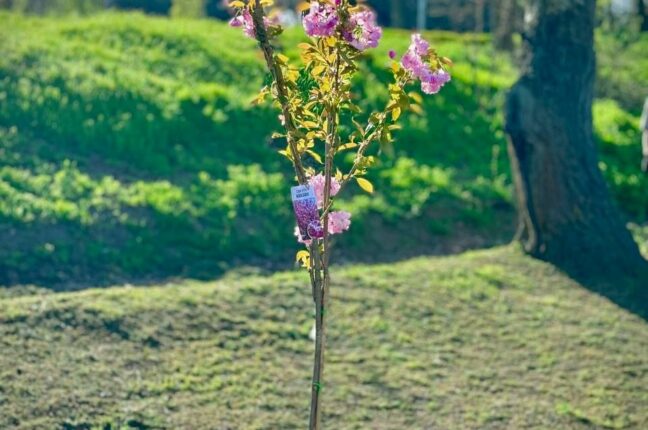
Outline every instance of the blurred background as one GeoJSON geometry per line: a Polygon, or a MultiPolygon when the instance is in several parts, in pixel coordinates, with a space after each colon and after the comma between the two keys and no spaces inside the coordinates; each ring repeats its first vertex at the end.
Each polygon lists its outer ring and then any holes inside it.
{"type": "MultiPolygon", "coordinates": [[[[289,190],[293,170],[277,152],[286,143],[271,137],[280,128],[276,108],[251,103],[268,78],[257,44],[226,24],[231,14],[221,0],[0,0],[0,428],[14,430],[299,429],[307,422],[311,383],[313,304],[306,274],[293,263],[297,249],[289,190]]],[[[324,394],[324,421],[328,429],[390,429],[637,429],[648,429],[648,304],[646,284],[639,277],[622,284],[623,260],[637,250],[610,245],[611,229],[583,232],[580,224],[558,235],[583,238],[569,252],[596,275],[616,269],[604,287],[565,273],[559,257],[550,264],[528,256],[512,241],[516,228],[515,194],[504,126],[505,97],[523,69],[525,8],[545,0],[370,0],[386,28],[380,47],[363,53],[354,87],[366,112],[385,107],[390,49],[404,54],[412,32],[419,29],[440,53],[453,59],[452,80],[439,94],[424,98],[422,112],[403,115],[394,147],[384,147],[369,178],[377,190],[372,196],[350,186],[336,204],[353,213],[351,230],[336,238],[324,394]],[[592,264],[588,243],[610,251],[592,264]]],[[[597,61],[593,123],[599,166],[613,200],[644,256],[648,257],[648,175],[642,171],[640,116],[648,93],[648,25],[646,0],[602,0],[597,2],[595,38],[597,61]]],[[[287,27],[276,48],[297,61],[297,44],[305,38],[294,1],[282,3],[280,18],[287,27]]],[[[607,204],[599,190],[585,189],[581,201],[607,204]]],[[[582,183],[599,185],[593,160],[582,183]]],[[[557,52],[575,52],[579,47],[564,36],[557,52]]],[[[552,107],[581,110],[561,97],[564,85],[552,107]]],[[[568,202],[564,206],[580,220],[593,218],[568,202]]],[[[592,0],[561,3],[583,13],[592,0]]],[[[541,170],[537,183],[554,185],[554,177],[541,170]]],[[[583,159],[594,160],[589,142],[583,142],[583,159]]],[[[571,76],[578,76],[585,60],[576,58],[571,76]]],[[[579,126],[589,139],[589,123],[584,115],[579,126]]],[[[561,129],[542,134],[560,140],[561,129]]],[[[564,75],[546,85],[566,84],[564,75]]],[[[588,92],[591,80],[578,84],[588,92]]]]}
{"type": "MultiPolygon", "coordinates": [[[[278,125],[275,111],[268,107],[252,107],[249,102],[267,78],[253,43],[226,26],[229,10],[222,0],[0,0],[0,239],[0,285],[35,283],[60,289],[180,276],[210,278],[236,267],[257,272],[287,267],[295,249],[286,175],[290,168],[275,152],[282,144],[269,138],[278,125]]],[[[514,233],[514,211],[510,170],[502,124],[504,95],[516,78],[525,2],[517,0],[460,0],[398,1],[377,0],[369,2],[388,29],[380,48],[363,57],[361,74],[356,83],[366,110],[380,108],[387,98],[383,86],[388,49],[404,52],[411,29],[426,28],[435,47],[455,61],[452,85],[435,97],[426,98],[423,115],[409,115],[393,149],[380,156],[380,166],[371,175],[379,193],[372,197],[351,191],[343,197],[342,206],[354,212],[353,229],[340,239],[338,261],[393,261],[416,255],[443,254],[508,242],[514,233]],[[372,253],[362,252],[369,243],[372,253]]],[[[596,41],[598,64],[594,118],[596,139],[600,153],[600,167],[637,240],[646,250],[647,178],[640,170],[641,155],[639,117],[648,89],[648,18],[643,0],[598,1],[596,41]]],[[[296,58],[292,45],[303,36],[299,28],[288,28],[279,48],[296,58]]],[[[282,19],[287,25],[298,23],[297,1],[284,1],[282,19]]]]}

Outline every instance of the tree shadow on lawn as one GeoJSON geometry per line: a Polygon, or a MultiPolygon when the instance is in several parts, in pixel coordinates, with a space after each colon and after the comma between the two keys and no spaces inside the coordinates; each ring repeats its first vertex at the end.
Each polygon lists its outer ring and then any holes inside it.
{"type": "MultiPolygon", "coordinates": [[[[117,228],[108,228],[104,225],[85,227],[71,224],[54,226],[42,224],[34,224],[16,229],[0,222],[0,236],[10,244],[10,251],[5,246],[0,261],[0,283],[6,290],[0,292],[0,297],[5,296],[41,293],[44,289],[53,292],[70,291],[127,284],[141,286],[167,284],[181,279],[214,280],[223,276],[264,275],[279,271],[294,269],[293,256],[298,247],[287,228],[284,234],[283,248],[263,249],[262,242],[241,251],[239,255],[226,256],[215,251],[214,243],[199,237],[177,237],[164,237],[162,242],[156,233],[143,237],[146,232],[117,228]],[[48,248],[47,244],[58,242],[63,245],[48,248]]],[[[454,209],[449,205],[429,209],[429,216],[407,223],[392,223],[379,216],[367,217],[359,228],[365,230],[354,236],[340,237],[335,246],[334,260],[336,264],[373,263],[393,263],[414,257],[458,254],[468,250],[485,248],[510,243],[516,214],[509,208],[500,208],[499,219],[507,221],[501,230],[480,229],[460,221],[452,223],[452,235],[440,229],[439,224],[434,224],[433,218],[444,220],[454,209]]],[[[580,285],[648,321],[648,276],[623,279],[599,279],[557,267],[580,285]]]]}
{"type": "Polygon", "coordinates": [[[563,271],[565,274],[588,290],[604,297],[618,306],[648,321],[648,261],[646,261],[642,272],[624,277],[594,277],[581,271],[575,271],[568,267],[563,267],[557,266],[558,269],[563,271]]]}
{"type": "MultiPolygon", "coordinates": [[[[238,217],[236,225],[227,229],[249,230],[250,236],[231,240],[231,234],[207,228],[196,220],[159,215],[148,219],[146,226],[98,224],[89,226],[67,221],[53,224],[38,222],[25,224],[6,221],[0,218],[0,236],[7,245],[0,252],[0,286],[13,287],[32,285],[58,292],[126,284],[148,285],[166,283],[178,278],[212,280],[230,271],[265,273],[294,268],[294,254],[300,247],[293,237],[293,225],[289,222],[258,222],[257,214],[238,217]],[[264,241],[262,231],[269,231],[275,238],[264,241]]],[[[354,224],[355,233],[337,238],[334,258],[337,264],[394,262],[415,256],[456,254],[471,249],[487,247],[506,243],[513,233],[507,229],[489,229],[477,226],[469,219],[456,215],[462,209],[457,201],[441,201],[427,209],[424,216],[408,221],[390,221],[375,213],[366,216],[354,224]]],[[[509,220],[514,216],[510,208],[501,207],[499,211],[502,218],[509,220]]]]}

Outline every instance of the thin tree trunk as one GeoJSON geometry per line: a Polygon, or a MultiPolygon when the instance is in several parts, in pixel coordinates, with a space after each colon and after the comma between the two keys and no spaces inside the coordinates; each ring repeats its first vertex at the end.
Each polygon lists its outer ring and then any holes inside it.
{"type": "MultiPolygon", "coordinates": [[[[316,339],[313,376],[310,422],[309,430],[321,430],[322,404],[321,393],[322,389],[325,351],[326,343],[326,315],[328,308],[330,280],[329,265],[331,252],[330,245],[329,222],[330,211],[325,211],[323,215],[323,224],[324,236],[322,240],[322,252],[320,253],[316,250],[317,244],[312,248],[315,252],[316,257],[321,257],[320,265],[315,265],[315,270],[321,270],[322,277],[320,284],[313,284],[314,290],[320,293],[315,297],[316,321],[316,339]]],[[[331,201],[331,186],[334,173],[333,169],[335,152],[338,145],[338,124],[337,120],[339,113],[338,105],[327,106],[327,120],[328,126],[325,144],[325,179],[323,208],[329,208],[331,201]]],[[[341,58],[338,50],[336,56],[334,71],[332,78],[335,93],[339,93],[341,58]]]]}
{"type": "Polygon", "coordinates": [[[485,26],[484,14],[485,12],[485,0],[475,0],[475,31],[479,33],[484,32],[485,26]]]}
{"type": "Polygon", "coordinates": [[[637,0],[637,10],[638,14],[641,19],[641,26],[640,28],[642,32],[647,32],[648,30],[648,12],[646,6],[646,1],[644,0],[637,0]]]}
{"type": "Polygon", "coordinates": [[[517,29],[516,21],[517,19],[517,0],[500,0],[496,2],[497,9],[492,11],[496,22],[494,26],[494,43],[496,48],[508,51],[513,50],[513,35],[517,29]]]}
{"type": "Polygon", "coordinates": [[[396,27],[400,28],[404,27],[403,14],[403,9],[402,11],[403,6],[401,0],[390,0],[390,23],[392,27],[396,27]]]}
{"type": "Polygon", "coordinates": [[[28,3],[28,7],[27,12],[32,13],[39,15],[43,15],[45,12],[45,0],[30,0],[28,3]]]}
{"type": "Polygon", "coordinates": [[[318,250],[318,246],[317,242],[311,249],[311,254],[314,258],[313,275],[311,279],[314,293],[315,317],[316,334],[311,394],[311,406],[309,424],[309,430],[317,430],[321,429],[321,423],[322,409],[321,400],[322,382],[324,366],[324,352],[326,343],[325,310],[328,298],[327,297],[328,269],[324,268],[324,278],[321,277],[322,269],[322,264],[321,255],[318,250]]]}
{"type": "Polygon", "coordinates": [[[580,275],[628,275],[644,273],[646,265],[612,201],[598,167],[597,155],[592,134],[592,110],[595,57],[593,45],[593,34],[595,15],[595,0],[530,0],[526,14],[529,26],[525,35],[525,57],[522,76],[509,93],[507,101],[506,128],[510,138],[509,150],[518,203],[519,227],[517,236],[527,252],[580,275]]]}

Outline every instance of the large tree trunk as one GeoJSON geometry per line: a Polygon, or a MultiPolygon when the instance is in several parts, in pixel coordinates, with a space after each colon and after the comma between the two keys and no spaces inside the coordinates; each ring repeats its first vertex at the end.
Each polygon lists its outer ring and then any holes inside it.
{"type": "Polygon", "coordinates": [[[593,33],[595,17],[595,0],[530,0],[526,11],[525,56],[522,76],[508,95],[506,126],[510,139],[509,149],[519,208],[519,228],[517,236],[527,252],[579,275],[638,275],[646,270],[646,265],[610,197],[597,164],[597,156],[592,133],[592,116],[593,86],[595,75],[595,55],[593,45],[593,33]]]}

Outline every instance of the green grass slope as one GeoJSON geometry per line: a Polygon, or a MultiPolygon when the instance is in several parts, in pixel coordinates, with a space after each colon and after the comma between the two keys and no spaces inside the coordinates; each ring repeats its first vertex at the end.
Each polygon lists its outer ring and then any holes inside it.
{"type": "MultiPolygon", "coordinates": [[[[510,247],[440,258],[421,258],[397,264],[335,268],[332,295],[330,338],[324,392],[326,428],[335,429],[648,429],[648,328],[645,320],[578,285],[548,265],[532,260],[510,247]]],[[[3,296],[0,303],[0,429],[302,429],[307,418],[312,341],[308,337],[312,309],[305,273],[294,272],[265,277],[228,277],[216,283],[189,282],[146,288],[127,287],[43,295],[3,296]]]]}
{"type": "MultiPolygon", "coordinates": [[[[254,108],[248,103],[265,79],[262,62],[252,42],[220,22],[169,20],[134,14],[104,14],[88,18],[33,18],[0,12],[0,240],[0,284],[95,284],[172,276],[212,277],[240,263],[270,267],[290,260],[296,246],[291,240],[293,221],[288,198],[287,164],[275,153],[280,146],[268,138],[278,125],[276,112],[267,107],[254,108]]],[[[429,39],[456,63],[452,84],[440,94],[426,99],[423,116],[409,116],[399,134],[395,157],[385,156],[371,178],[379,191],[371,198],[353,190],[345,194],[342,205],[354,213],[352,230],[341,239],[346,258],[387,261],[425,253],[451,252],[510,239],[512,222],[511,190],[501,117],[502,94],[515,78],[515,71],[507,57],[492,50],[488,37],[430,32],[429,39]],[[369,256],[361,251],[368,246],[373,250],[369,256]]],[[[638,172],[636,114],[624,110],[613,100],[598,105],[596,122],[603,155],[602,167],[623,209],[638,222],[646,219],[648,180],[638,172]]],[[[387,98],[382,85],[388,48],[404,52],[409,35],[402,31],[387,31],[381,48],[367,57],[356,85],[365,108],[381,108],[387,98]]],[[[281,41],[291,47],[303,32],[290,30],[281,41]]]]}

